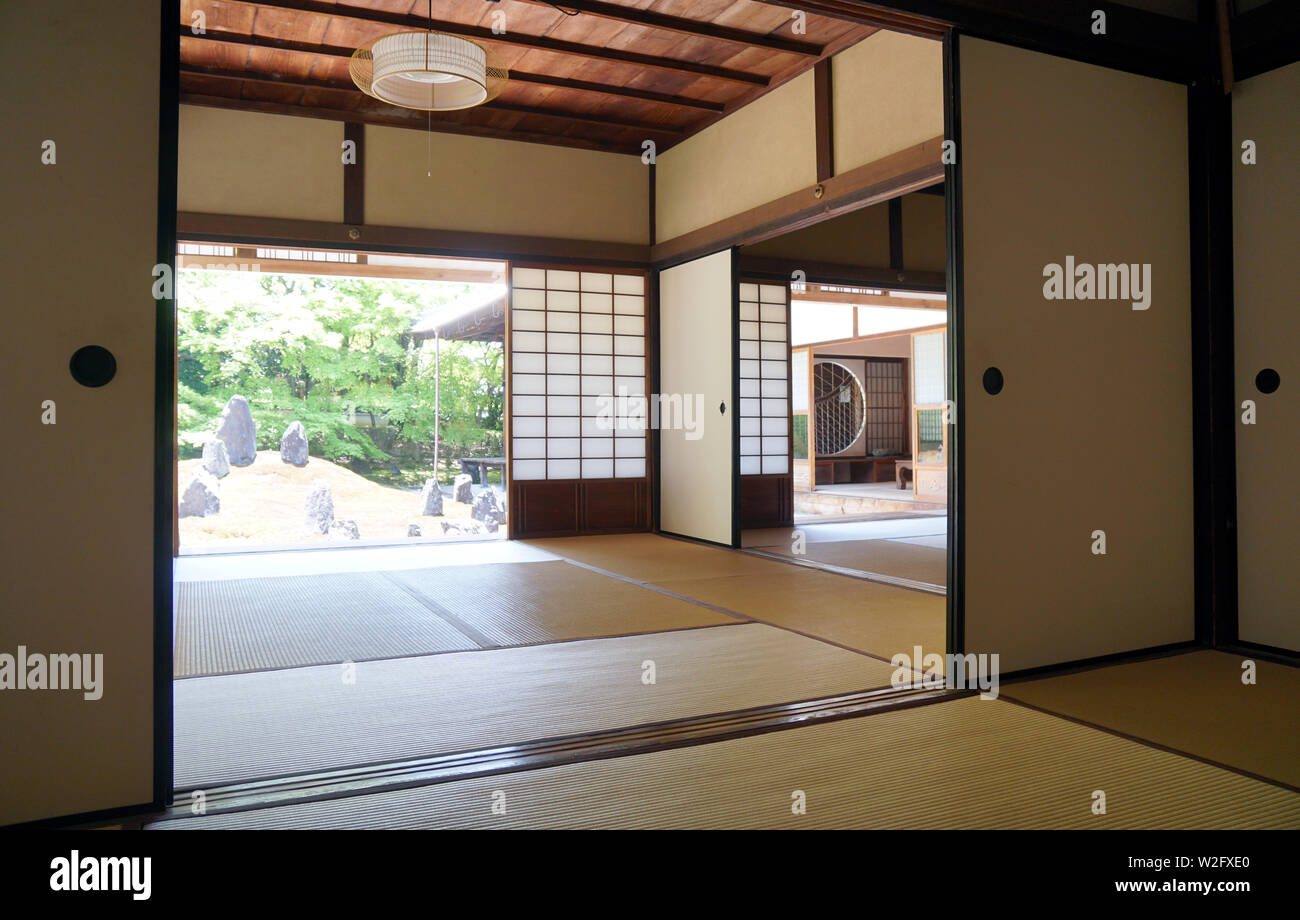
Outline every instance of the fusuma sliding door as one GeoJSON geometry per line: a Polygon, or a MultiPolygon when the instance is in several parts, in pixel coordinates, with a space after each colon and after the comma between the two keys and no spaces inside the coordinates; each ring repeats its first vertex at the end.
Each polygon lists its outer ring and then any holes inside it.
{"type": "Polygon", "coordinates": [[[509,525],[512,538],[640,531],[650,528],[650,473],[647,380],[648,347],[646,278],[643,272],[512,265],[508,334],[509,376],[509,525]]]}
{"type": "Polygon", "coordinates": [[[737,294],[732,250],[727,250],[663,270],[659,276],[659,362],[660,528],[665,532],[731,546],[739,544],[735,455],[735,367],[737,294]]]}
{"type": "Polygon", "coordinates": [[[965,362],[956,402],[959,521],[964,534],[964,652],[999,653],[1003,673],[1194,639],[1193,565],[1192,396],[1189,241],[1188,96],[1185,86],[962,36],[955,39],[958,120],[955,211],[960,233],[955,336],[965,362]]]}
{"type": "Polygon", "coordinates": [[[1294,562],[1295,547],[1300,544],[1300,526],[1297,522],[1296,433],[1300,428],[1300,402],[1294,396],[1300,375],[1296,344],[1300,339],[1300,313],[1295,306],[1295,256],[1300,247],[1300,181],[1295,170],[1295,152],[1300,146],[1300,120],[1295,107],[1300,94],[1300,62],[1240,81],[1232,94],[1233,148],[1233,181],[1237,503],[1238,620],[1237,638],[1243,642],[1300,652],[1300,569],[1294,562]]]}
{"type": "Polygon", "coordinates": [[[0,670],[6,671],[0,692],[0,825],[161,803],[171,790],[170,633],[170,476],[172,375],[169,363],[159,370],[159,327],[170,329],[175,191],[175,100],[160,108],[161,66],[174,67],[177,7],[167,3],[86,4],[80,0],[6,0],[0,4],[0,71],[6,91],[1,171],[10,218],[0,230],[7,331],[0,348],[5,387],[0,419],[19,447],[5,451],[5,497],[0,505],[0,670]],[[160,61],[160,34],[169,29],[171,62],[160,61]],[[77,271],[68,271],[68,254],[79,253],[77,271]]]}

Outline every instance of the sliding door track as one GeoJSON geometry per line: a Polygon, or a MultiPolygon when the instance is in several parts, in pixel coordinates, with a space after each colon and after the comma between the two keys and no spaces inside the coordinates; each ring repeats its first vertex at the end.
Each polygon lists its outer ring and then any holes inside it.
{"type": "MultiPolygon", "coordinates": [[[[974,691],[939,689],[922,690],[885,688],[802,701],[493,747],[445,753],[429,757],[239,783],[201,790],[203,815],[223,814],[376,793],[500,774],[542,769],[566,764],[607,759],[704,744],[820,723],[921,706],[971,695],[974,691]]],[[[200,790],[176,790],[174,805],[153,823],[194,818],[200,790]]]]}
{"type": "Polygon", "coordinates": [[[942,596],[946,596],[947,592],[946,587],[912,579],[850,568],[830,563],[753,548],[740,548],[741,552],[762,558],[849,577],[942,596]]]}

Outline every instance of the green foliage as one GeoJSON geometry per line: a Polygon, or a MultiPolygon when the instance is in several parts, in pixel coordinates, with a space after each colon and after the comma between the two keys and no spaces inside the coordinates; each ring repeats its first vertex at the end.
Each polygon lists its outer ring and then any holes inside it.
{"type": "Polygon", "coordinates": [[[215,431],[220,414],[231,394],[245,395],[258,428],[258,449],[276,449],[289,422],[302,421],[312,454],[337,461],[418,466],[432,455],[435,435],[441,435],[441,452],[458,456],[498,456],[502,449],[504,399],[502,347],[497,343],[443,342],[436,375],[433,342],[414,342],[408,329],[429,308],[453,300],[468,291],[467,285],[185,270],[180,275],[178,303],[178,422],[181,457],[196,456],[215,431]],[[440,411],[435,414],[435,377],[438,381],[440,411]]]}

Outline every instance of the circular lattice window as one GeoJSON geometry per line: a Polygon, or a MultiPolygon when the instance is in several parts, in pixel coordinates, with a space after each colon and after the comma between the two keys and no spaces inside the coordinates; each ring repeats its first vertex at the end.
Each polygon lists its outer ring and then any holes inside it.
{"type": "Polygon", "coordinates": [[[819,456],[839,454],[848,449],[861,436],[865,423],[865,395],[860,381],[850,369],[836,362],[826,361],[815,364],[813,374],[815,435],[816,451],[819,456]]]}

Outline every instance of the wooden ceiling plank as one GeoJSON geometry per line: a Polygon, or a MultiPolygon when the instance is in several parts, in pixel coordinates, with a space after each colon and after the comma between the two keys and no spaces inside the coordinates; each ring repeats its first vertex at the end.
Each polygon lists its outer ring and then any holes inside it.
{"type": "MultiPolygon", "coordinates": [[[[638,88],[634,86],[623,86],[526,71],[511,70],[509,78],[513,81],[566,88],[577,91],[599,93],[614,96],[640,99],[678,107],[720,113],[726,109],[725,104],[711,100],[638,88]]],[[[257,35],[243,34],[211,29],[204,35],[193,35],[183,26],[179,37],[186,40],[233,44],[340,59],[345,62],[350,59],[354,49],[348,47],[278,39],[257,35]]],[[[258,70],[252,61],[247,61],[243,69],[258,70]]],[[[687,79],[694,81],[700,79],[692,74],[687,79]]]]}
{"type": "MultiPolygon", "coordinates": [[[[680,135],[685,131],[681,127],[643,122],[637,122],[603,116],[596,116],[504,102],[498,98],[476,107],[475,110],[497,111],[536,117],[592,123],[607,127],[628,128],[657,134],[680,135]]],[[[223,71],[217,68],[181,64],[180,73],[239,81],[248,84],[258,84],[297,89],[315,89],[350,94],[365,95],[352,84],[306,78],[286,77],[250,71],[223,71]]]]}
{"type": "MultiPolygon", "coordinates": [[[[764,86],[769,82],[767,76],[676,58],[672,58],[509,31],[497,35],[491,28],[435,18],[431,26],[441,32],[475,40],[494,46],[502,44],[544,49],[559,53],[598,59],[614,60],[658,69],[693,73],[721,80],[764,86]]],[[[431,24],[427,17],[396,13],[344,4],[321,2],[317,0],[239,0],[259,7],[307,13],[325,17],[346,18],[372,23],[380,23],[415,30],[428,29],[431,24]]]]}
{"type": "MultiPolygon", "coordinates": [[[[668,15],[651,10],[592,0],[564,0],[559,4],[567,9],[595,16],[677,33],[727,42],[764,48],[804,56],[819,57],[822,53],[822,46],[815,42],[744,30],[716,24],[706,20],[668,15]]],[[[524,0],[531,3],[551,5],[547,0],[524,0]]]]}

